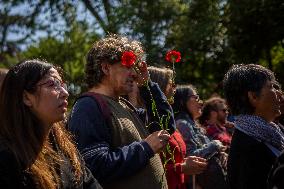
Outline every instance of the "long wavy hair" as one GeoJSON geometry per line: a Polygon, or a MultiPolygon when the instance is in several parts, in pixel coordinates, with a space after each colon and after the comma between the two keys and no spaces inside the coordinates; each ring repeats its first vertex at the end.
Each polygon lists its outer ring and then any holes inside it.
{"type": "Polygon", "coordinates": [[[61,184],[60,174],[56,171],[64,159],[69,159],[72,166],[75,180],[74,181],[76,184],[81,178],[82,172],[81,165],[77,150],[71,140],[71,136],[65,129],[63,122],[54,123],[49,132],[47,132],[41,122],[34,113],[33,114],[29,107],[24,104],[23,99],[23,95],[24,91],[34,94],[38,92],[36,84],[46,75],[51,68],[56,68],[52,65],[46,62],[38,60],[28,60],[20,63],[11,68],[5,77],[0,95],[0,113],[1,117],[0,122],[0,135],[1,141],[6,148],[13,153],[20,167],[28,174],[29,174],[38,188],[49,189],[57,189],[61,184]]]}

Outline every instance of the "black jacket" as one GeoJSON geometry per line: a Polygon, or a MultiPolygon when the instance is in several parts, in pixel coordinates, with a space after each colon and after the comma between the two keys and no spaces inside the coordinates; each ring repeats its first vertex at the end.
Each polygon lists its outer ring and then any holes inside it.
{"type": "Polygon", "coordinates": [[[266,189],[267,183],[266,185],[269,172],[276,158],[276,157],[266,145],[262,142],[256,140],[240,131],[236,129],[232,139],[232,141],[228,161],[228,179],[229,185],[231,189],[266,189]]]}
{"type": "MultiPolygon", "coordinates": [[[[30,175],[22,170],[15,158],[15,156],[9,151],[2,147],[0,147],[0,188],[19,189],[35,189],[36,186],[30,175]]],[[[72,178],[74,178],[71,171],[72,167],[69,161],[65,161],[60,167],[62,183],[61,189],[101,189],[101,187],[94,177],[92,175],[88,169],[84,166],[82,167],[83,171],[83,176],[81,180],[80,184],[75,186],[74,182],[72,182],[72,178]]]]}

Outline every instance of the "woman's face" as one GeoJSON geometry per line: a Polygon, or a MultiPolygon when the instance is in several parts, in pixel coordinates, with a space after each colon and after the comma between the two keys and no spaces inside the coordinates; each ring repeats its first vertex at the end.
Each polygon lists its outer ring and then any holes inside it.
{"type": "Polygon", "coordinates": [[[266,120],[266,121],[270,122],[272,121],[281,114],[280,110],[281,100],[282,95],[281,91],[276,89],[276,84],[273,83],[275,82],[267,81],[261,90],[259,96],[251,97],[251,102],[254,107],[255,107],[255,111],[254,114],[259,116],[266,120]]]}
{"type": "Polygon", "coordinates": [[[173,97],[176,91],[176,86],[172,80],[170,80],[166,87],[165,94],[165,96],[168,98],[166,99],[173,100],[173,97]]]}
{"type": "Polygon", "coordinates": [[[193,119],[194,120],[198,119],[201,116],[202,112],[202,104],[199,98],[199,97],[195,91],[192,95],[190,95],[186,103],[187,109],[191,114],[193,119]]]}
{"type": "Polygon", "coordinates": [[[67,99],[69,95],[67,91],[66,87],[57,71],[52,67],[47,74],[36,84],[37,86],[36,92],[33,94],[25,91],[24,98],[24,103],[29,106],[32,111],[46,126],[50,126],[54,123],[61,121],[65,118],[65,114],[67,111],[67,106],[68,104],[67,99]]]}

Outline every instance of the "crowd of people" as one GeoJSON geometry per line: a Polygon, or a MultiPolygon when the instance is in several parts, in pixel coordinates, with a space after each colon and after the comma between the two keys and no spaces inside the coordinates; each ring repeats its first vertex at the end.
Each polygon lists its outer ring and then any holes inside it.
{"type": "Polygon", "coordinates": [[[197,89],[191,84],[176,84],[174,78],[175,71],[168,68],[148,66],[144,60],[145,52],[141,43],[119,35],[110,35],[93,44],[86,57],[85,80],[88,89],[79,96],[69,112],[68,109],[68,91],[60,68],[45,61],[36,59],[23,61],[8,69],[0,69],[0,187],[4,188],[85,189],[113,188],[120,189],[249,189],[284,188],[284,154],[284,131],[281,112],[284,106],[284,96],[273,72],[260,65],[252,64],[241,64],[232,66],[224,76],[224,98],[215,95],[204,101],[200,99],[197,89]],[[126,64],[121,60],[125,52],[135,54],[135,62],[126,64]],[[234,117],[232,122],[228,121],[228,115],[234,117]]]}

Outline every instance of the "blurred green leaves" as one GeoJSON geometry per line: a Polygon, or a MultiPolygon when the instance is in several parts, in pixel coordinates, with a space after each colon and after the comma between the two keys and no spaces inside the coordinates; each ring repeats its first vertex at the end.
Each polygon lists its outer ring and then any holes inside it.
{"type": "Polygon", "coordinates": [[[203,97],[207,98],[213,93],[221,93],[223,76],[230,66],[237,63],[258,63],[268,67],[276,73],[280,83],[284,84],[284,52],[283,48],[284,42],[284,4],[282,0],[238,0],[145,0],[101,0],[93,1],[89,0],[55,1],[50,0],[24,1],[0,1],[1,5],[6,5],[1,8],[0,31],[1,48],[0,55],[0,67],[8,67],[23,59],[32,58],[40,58],[61,66],[65,72],[65,77],[68,82],[72,99],[84,89],[83,75],[85,56],[92,43],[109,33],[120,33],[141,41],[145,47],[148,64],[158,66],[169,66],[164,59],[165,53],[169,50],[174,49],[180,51],[182,55],[182,62],[176,64],[177,78],[177,83],[191,83],[196,86],[203,97]],[[7,38],[8,34],[20,32],[21,27],[26,32],[20,40],[12,41],[7,38]],[[27,12],[15,11],[17,7],[22,5],[30,7],[31,12],[27,12]],[[45,36],[35,39],[34,34],[39,31],[46,31],[45,36]],[[26,48],[19,48],[24,44],[26,48]]]}

